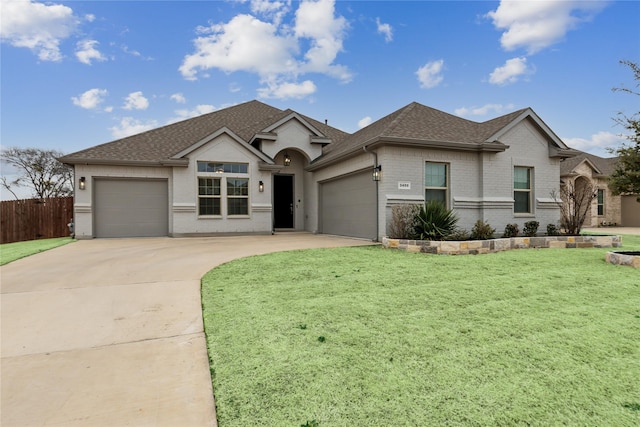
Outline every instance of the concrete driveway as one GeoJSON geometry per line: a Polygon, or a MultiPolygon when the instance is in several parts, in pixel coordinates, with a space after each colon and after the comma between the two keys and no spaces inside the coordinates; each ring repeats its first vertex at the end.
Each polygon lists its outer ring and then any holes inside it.
{"type": "Polygon", "coordinates": [[[1,287],[1,426],[216,426],[215,410],[201,313],[200,278],[216,265],[244,256],[296,249],[365,245],[371,242],[303,233],[285,233],[271,236],[197,238],[104,239],[80,241],[0,267],[1,287]]]}

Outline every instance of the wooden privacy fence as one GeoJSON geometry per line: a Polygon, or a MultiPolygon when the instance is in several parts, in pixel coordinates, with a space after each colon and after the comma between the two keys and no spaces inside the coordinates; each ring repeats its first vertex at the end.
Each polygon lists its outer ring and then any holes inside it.
{"type": "Polygon", "coordinates": [[[73,197],[61,197],[59,198],[31,199],[8,201],[2,201],[0,205],[0,243],[7,243],[48,238],[63,237],[69,236],[70,232],[67,225],[73,218],[73,197]]]}

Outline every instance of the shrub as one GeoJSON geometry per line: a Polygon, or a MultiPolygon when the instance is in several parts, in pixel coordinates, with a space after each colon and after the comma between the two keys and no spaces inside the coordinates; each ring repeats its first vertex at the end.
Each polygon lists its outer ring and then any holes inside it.
{"type": "Polygon", "coordinates": [[[416,216],[415,227],[415,232],[416,238],[423,240],[441,240],[446,238],[456,230],[456,226],[458,219],[452,210],[447,209],[440,201],[429,201],[423,206],[421,206],[416,216]]]}
{"type": "Polygon", "coordinates": [[[478,240],[484,240],[493,238],[493,236],[496,230],[490,226],[490,224],[481,220],[478,220],[473,227],[471,233],[471,239],[478,240]]]}
{"type": "Polygon", "coordinates": [[[536,236],[538,231],[539,226],[539,222],[537,221],[529,221],[524,223],[523,233],[525,236],[532,237],[536,236]]]}
{"type": "Polygon", "coordinates": [[[507,224],[505,228],[504,233],[502,237],[506,238],[517,237],[519,233],[519,229],[518,225],[514,223],[515,224],[507,224]]]}
{"type": "Polygon", "coordinates": [[[389,237],[399,239],[408,239],[415,235],[415,230],[414,232],[416,216],[418,212],[418,206],[411,204],[394,205],[391,210],[392,215],[389,227],[389,237]]]}
{"type": "Polygon", "coordinates": [[[447,236],[446,240],[459,241],[469,240],[470,236],[470,233],[466,229],[458,228],[452,232],[449,236],[447,236]]]}
{"type": "Polygon", "coordinates": [[[547,235],[550,236],[556,236],[560,235],[560,231],[559,230],[555,224],[548,224],[547,227],[547,235]]]}

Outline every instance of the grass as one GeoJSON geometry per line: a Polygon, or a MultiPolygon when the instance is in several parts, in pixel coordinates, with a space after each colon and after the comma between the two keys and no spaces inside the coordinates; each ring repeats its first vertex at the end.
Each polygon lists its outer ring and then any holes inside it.
{"type": "Polygon", "coordinates": [[[68,236],[63,238],[56,238],[10,243],[0,245],[0,265],[4,265],[13,261],[67,244],[74,240],[68,236]]]}
{"type": "MultiPolygon", "coordinates": [[[[202,279],[203,309],[219,425],[223,427],[252,425],[271,426],[312,426],[519,425],[585,425],[631,426],[640,424],[640,270],[605,263],[605,249],[533,249],[474,256],[443,256],[408,253],[374,247],[360,247],[279,253],[237,260],[212,270],[202,279]]],[[[640,236],[624,236],[624,250],[640,249],[640,236]]]]}

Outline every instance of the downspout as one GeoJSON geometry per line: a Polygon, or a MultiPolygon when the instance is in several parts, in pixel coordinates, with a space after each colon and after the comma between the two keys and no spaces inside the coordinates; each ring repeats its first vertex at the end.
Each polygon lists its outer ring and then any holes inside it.
{"type": "MultiPolygon", "coordinates": [[[[376,234],[373,240],[374,242],[378,242],[379,224],[379,181],[375,181],[376,189],[376,234]]],[[[372,154],[374,157],[374,168],[378,167],[378,157],[376,152],[367,151],[367,147],[366,144],[363,148],[364,152],[372,154]]]]}

